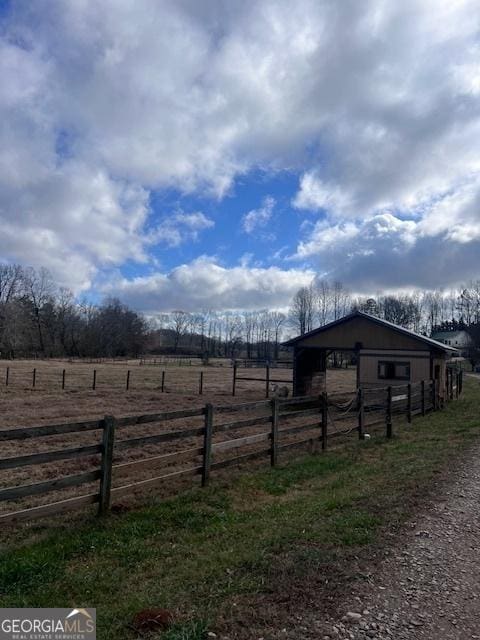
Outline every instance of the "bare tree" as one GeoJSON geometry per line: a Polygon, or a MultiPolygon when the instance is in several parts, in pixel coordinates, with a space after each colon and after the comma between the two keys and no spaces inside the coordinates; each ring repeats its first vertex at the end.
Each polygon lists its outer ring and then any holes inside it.
{"type": "Polygon", "coordinates": [[[281,334],[282,328],[287,320],[286,315],[280,312],[275,311],[270,313],[270,318],[273,329],[274,353],[274,359],[278,361],[279,353],[279,345],[281,334]]]}
{"type": "Polygon", "coordinates": [[[40,353],[45,353],[45,347],[43,331],[43,313],[45,305],[53,299],[55,288],[52,278],[48,270],[44,268],[40,268],[38,272],[32,268],[28,268],[24,273],[23,281],[25,294],[27,299],[31,305],[34,322],[36,326],[40,353]]]}
{"type": "Polygon", "coordinates": [[[292,302],[290,310],[290,316],[291,322],[301,336],[312,330],[313,326],[314,308],[314,299],[313,286],[300,288],[294,296],[292,302]]]}
{"type": "Polygon", "coordinates": [[[190,319],[190,314],[184,311],[180,310],[174,310],[171,315],[171,328],[174,334],[174,351],[176,352],[178,348],[180,341],[182,337],[186,332],[189,325],[190,319]]]}
{"type": "Polygon", "coordinates": [[[315,282],[314,289],[314,297],[318,322],[319,326],[323,326],[329,322],[332,318],[333,293],[330,283],[326,280],[320,280],[315,282]]]}

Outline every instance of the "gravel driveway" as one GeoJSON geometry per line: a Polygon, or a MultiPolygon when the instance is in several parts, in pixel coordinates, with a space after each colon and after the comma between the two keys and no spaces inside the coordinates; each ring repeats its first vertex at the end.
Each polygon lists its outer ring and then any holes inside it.
{"type": "MultiPolygon", "coordinates": [[[[296,630],[295,638],[344,639],[405,639],[454,640],[480,639],[480,446],[476,446],[468,455],[461,469],[453,471],[448,482],[439,484],[439,494],[418,519],[405,528],[404,538],[392,548],[378,564],[367,571],[368,579],[352,583],[351,595],[340,607],[336,618],[317,620],[314,616],[304,619],[302,628],[296,630]]],[[[289,631],[284,630],[284,638],[294,637],[289,631]]]]}

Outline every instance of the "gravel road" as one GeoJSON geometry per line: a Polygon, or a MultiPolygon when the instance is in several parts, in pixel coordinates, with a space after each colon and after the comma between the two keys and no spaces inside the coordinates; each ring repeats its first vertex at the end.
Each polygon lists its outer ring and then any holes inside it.
{"type": "Polygon", "coordinates": [[[435,640],[459,640],[480,639],[480,446],[476,446],[468,455],[461,468],[452,472],[448,482],[439,484],[439,494],[417,519],[406,526],[403,538],[392,548],[376,566],[369,567],[367,579],[352,583],[351,595],[339,606],[338,615],[327,620],[317,620],[314,615],[303,620],[302,628],[294,630],[284,630],[283,638],[353,639],[400,640],[422,639],[435,640]]]}

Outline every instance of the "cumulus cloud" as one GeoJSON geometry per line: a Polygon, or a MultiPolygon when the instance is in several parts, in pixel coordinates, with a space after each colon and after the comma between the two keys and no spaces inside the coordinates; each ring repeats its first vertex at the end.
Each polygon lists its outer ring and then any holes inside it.
{"type": "Polygon", "coordinates": [[[478,256],[480,252],[480,238],[474,234],[467,240],[459,237],[461,227],[448,226],[441,235],[428,228],[426,233],[424,221],[403,220],[389,213],[383,213],[362,221],[346,221],[332,225],[324,221],[319,221],[306,240],[300,243],[296,254],[289,260],[306,260],[314,258],[320,274],[346,282],[355,291],[370,294],[380,289],[424,288],[431,289],[464,282],[469,279],[478,278],[478,256]]]}
{"type": "MultiPolygon", "coordinates": [[[[373,244],[363,243],[363,251],[391,254],[381,243],[391,241],[404,256],[407,246],[438,253],[474,243],[480,234],[477,182],[480,166],[480,87],[477,0],[438,3],[434,0],[320,2],[304,0],[292,4],[268,0],[237,3],[202,3],[192,0],[103,0],[99,2],[39,0],[33,3],[12,3],[0,26],[0,222],[4,231],[0,240],[1,256],[50,267],[58,278],[78,289],[89,287],[99,269],[132,260],[151,260],[150,193],[167,189],[218,199],[232,192],[235,179],[257,167],[268,174],[287,169],[301,176],[293,204],[301,216],[308,212],[327,217],[337,247],[357,227],[373,244]],[[399,221],[382,233],[381,217],[387,212],[399,221]],[[404,220],[414,221],[414,232],[405,233],[404,220]]],[[[330,247],[319,242],[319,227],[314,227],[313,235],[299,243],[297,255],[316,264],[329,261],[330,247]]],[[[200,232],[183,222],[157,224],[158,239],[177,247],[186,235],[200,232]]],[[[254,230],[263,224],[259,215],[243,223],[254,230]]]]}
{"type": "Polygon", "coordinates": [[[251,210],[242,217],[242,227],[246,234],[253,234],[256,230],[265,228],[271,220],[275,204],[275,198],[268,196],[264,198],[261,208],[251,210]]]}
{"type": "Polygon", "coordinates": [[[165,218],[149,236],[149,242],[153,244],[165,244],[170,247],[176,247],[188,241],[197,241],[199,237],[199,232],[213,227],[215,223],[201,212],[186,213],[182,212],[178,212],[166,218],[165,218]]]}
{"type": "Polygon", "coordinates": [[[190,263],[181,265],[167,273],[158,273],[132,279],[120,279],[104,286],[104,294],[119,296],[133,307],[151,314],[161,311],[169,311],[180,308],[186,311],[193,311],[201,309],[220,310],[244,310],[266,308],[286,308],[299,287],[308,285],[314,277],[314,271],[299,269],[282,269],[275,267],[263,268],[249,267],[244,263],[238,266],[226,267],[219,264],[214,258],[202,256],[190,263]]]}

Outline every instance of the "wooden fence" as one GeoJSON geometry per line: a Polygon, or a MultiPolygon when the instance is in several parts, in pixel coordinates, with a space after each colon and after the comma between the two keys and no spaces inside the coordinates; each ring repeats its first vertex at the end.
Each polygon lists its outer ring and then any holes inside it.
{"type": "MultiPolygon", "coordinates": [[[[0,459],[0,471],[70,459],[74,463],[86,457],[97,456],[98,460],[94,468],[84,472],[0,489],[0,501],[15,503],[29,497],[84,485],[97,486],[85,494],[27,508],[19,508],[0,515],[0,523],[32,519],[36,517],[55,514],[97,502],[100,516],[110,511],[112,499],[145,488],[168,483],[181,476],[200,475],[202,486],[207,485],[213,471],[257,459],[269,459],[271,467],[278,464],[280,454],[286,450],[308,446],[312,452],[326,449],[331,439],[357,433],[360,440],[364,440],[373,426],[383,425],[386,438],[392,438],[394,421],[400,415],[405,415],[409,424],[415,415],[441,408],[443,404],[434,381],[372,389],[360,389],[350,397],[323,394],[319,396],[268,400],[232,405],[206,405],[200,408],[118,418],[109,415],[100,420],[0,430],[0,443],[92,432],[98,433],[97,442],[91,444],[0,459]],[[122,451],[140,449],[143,453],[149,445],[175,443],[175,450],[123,462],[117,460],[122,451]],[[159,423],[159,432],[121,438],[123,430],[159,423]],[[163,473],[139,481],[137,472],[142,469],[155,469],[158,465],[167,467],[163,473]],[[126,471],[135,473],[135,480],[114,485],[114,481],[126,471]],[[261,430],[244,435],[243,430],[253,427],[261,430]],[[202,419],[199,425],[189,426],[193,419],[202,419]]],[[[461,373],[450,378],[447,397],[452,400],[461,393],[462,379],[461,373]]]]}
{"type": "Polygon", "coordinates": [[[238,381],[242,381],[263,383],[265,388],[265,397],[270,398],[271,386],[272,384],[287,385],[293,385],[293,380],[289,380],[274,378],[271,375],[271,369],[270,365],[262,365],[265,369],[265,377],[240,376],[238,373],[239,363],[235,361],[233,368],[232,391],[232,396],[236,395],[238,381]]]}
{"type": "MultiPolygon", "coordinates": [[[[125,369],[121,375],[115,375],[115,382],[111,382],[112,376],[104,369],[92,369],[83,371],[81,375],[77,372],[72,372],[66,369],[59,369],[54,372],[35,367],[33,369],[17,371],[14,367],[7,366],[4,371],[3,386],[8,387],[20,387],[35,389],[47,385],[49,389],[65,390],[82,389],[96,391],[99,387],[120,388],[125,390],[146,388],[147,382],[139,375],[135,369],[125,369]]],[[[265,377],[248,377],[238,375],[239,365],[233,364],[232,396],[236,395],[237,381],[247,381],[261,383],[265,386],[265,397],[270,398],[271,384],[276,383],[283,385],[289,385],[293,384],[292,380],[277,379],[272,377],[270,364],[265,367],[265,377]]],[[[189,382],[192,388],[187,392],[203,395],[207,381],[216,385],[216,371],[209,379],[209,371],[192,371],[189,382]]],[[[175,378],[174,372],[164,370],[158,371],[157,382],[158,389],[163,393],[167,391],[167,384],[169,385],[168,391],[179,393],[183,391],[177,388],[182,386],[175,378]]],[[[228,382],[224,390],[228,392],[228,382]]],[[[0,386],[2,381],[0,376],[0,386]]]]}

